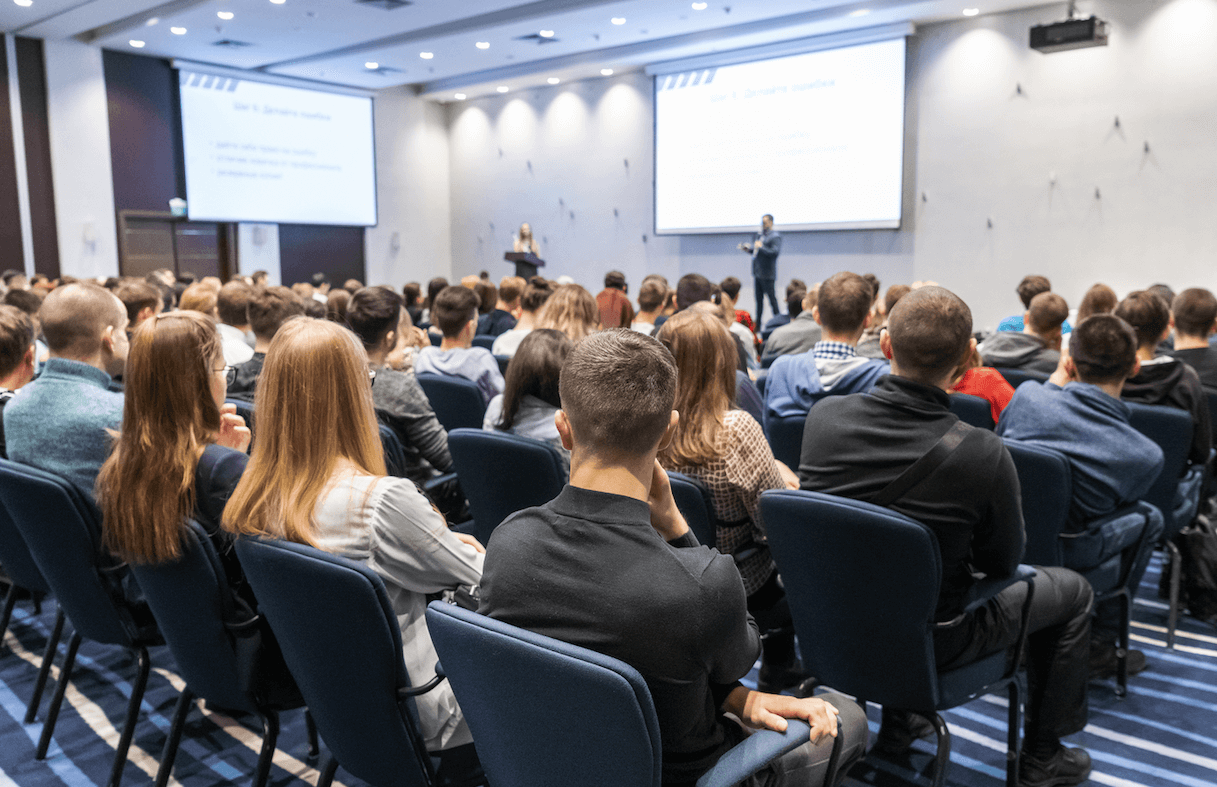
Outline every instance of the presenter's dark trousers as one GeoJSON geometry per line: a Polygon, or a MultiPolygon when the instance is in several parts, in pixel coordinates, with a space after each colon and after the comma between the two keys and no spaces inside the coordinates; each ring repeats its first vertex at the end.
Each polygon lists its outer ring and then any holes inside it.
{"type": "Polygon", "coordinates": [[[756,311],[754,324],[758,333],[764,324],[763,319],[764,300],[767,295],[775,316],[781,313],[775,291],[775,279],[754,278],[754,283],[756,298],[756,311]]]}

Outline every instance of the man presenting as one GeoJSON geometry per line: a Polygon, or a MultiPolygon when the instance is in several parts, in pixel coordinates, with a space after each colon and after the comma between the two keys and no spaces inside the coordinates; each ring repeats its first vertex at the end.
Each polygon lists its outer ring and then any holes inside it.
{"type": "Polygon", "coordinates": [[[752,254],[752,269],[757,305],[754,325],[759,326],[763,325],[762,316],[765,296],[768,296],[771,307],[775,315],[780,313],[775,291],[776,269],[776,261],[781,249],[782,239],[780,234],[773,229],[773,215],[766,214],[762,217],[761,231],[755,235],[752,242],[738,245],[740,249],[752,254]]]}

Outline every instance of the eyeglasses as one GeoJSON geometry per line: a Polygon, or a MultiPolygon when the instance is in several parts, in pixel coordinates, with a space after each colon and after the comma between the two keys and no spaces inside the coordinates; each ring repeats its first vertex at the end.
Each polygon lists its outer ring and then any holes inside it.
{"type": "Polygon", "coordinates": [[[226,387],[230,387],[236,382],[237,371],[235,366],[227,365],[221,370],[216,371],[224,371],[226,382],[226,387]]]}

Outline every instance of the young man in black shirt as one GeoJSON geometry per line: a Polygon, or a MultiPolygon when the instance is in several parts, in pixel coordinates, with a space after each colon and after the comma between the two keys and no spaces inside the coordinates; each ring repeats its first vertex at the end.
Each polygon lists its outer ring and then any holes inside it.
{"type": "MultiPolygon", "coordinates": [[[[832,396],[813,407],[806,422],[799,474],[802,488],[869,502],[939,442],[959,421],[950,411],[947,389],[959,364],[975,347],[970,309],[958,297],[941,287],[927,286],[906,294],[894,307],[879,343],[891,363],[891,374],[881,379],[868,395],[832,396]]],[[[977,571],[997,577],[1011,575],[1023,554],[1024,534],[1019,483],[1013,462],[1001,439],[991,431],[969,427],[961,442],[934,471],[888,507],[928,526],[937,536],[943,570],[936,621],[950,621],[962,615],[963,601],[977,571]]],[[[1082,730],[1087,718],[1088,637],[1093,590],[1082,576],[1065,568],[1038,568],[1030,615],[1027,660],[1030,683],[1020,781],[1024,787],[1056,787],[1084,782],[1090,770],[1090,757],[1080,748],[1063,748],[1059,738],[1082,730]]],[[[954,626],[935,629],[935,651],[939,669],[957,668],[1009,647],[1016,640],[1027,583],[1017,583],[954,626]]],[[[885,708],[878,744],[891,754],[925,731],[910,714],[885,708]]]]}
{"type": "Polygon", "coordinates": [[[558,431],[571,454],[570,484],[551,503],[517,513],[500,525],[489,542],[481,589],[481,612],[493,618],[621,659],[639,670],[651,691],[661,729],[664,786],[691,785],[747,732],[722,714],[729,712],[749,727],[785,730],[787,718],[806,719],[811,725],[811,741],[770,764],[745,785],[833,785],[865,751],[867,732],[864,713],[854,702],[836,695],[805,699],[750,691],[739,683],[761,653],[758,626],[747,613],[743,584],[731,558],[699,545],[673,501],[667,476],[654,457],[671,436],[679,414],[673,410],[677,370],[669,352],[658,342],[635,331],[618,329],[596,333],[579,343],[567,359],[559,381],[563,408],[556,416],[558,431]],[[829,772],[834,747],[837,766],[829,772]]]}
{"type": "Polygon", "coordinates": [[[1188,288],[1175,297],[1171,308],[1174,327],[1174,349],[1169,355],[1190,365],[1197,373],[1206,392],[1217,392],[1217,348],[1209,343],[1217,329],[1217,299],[1210,290],[1199,288],[1188,288]]]}

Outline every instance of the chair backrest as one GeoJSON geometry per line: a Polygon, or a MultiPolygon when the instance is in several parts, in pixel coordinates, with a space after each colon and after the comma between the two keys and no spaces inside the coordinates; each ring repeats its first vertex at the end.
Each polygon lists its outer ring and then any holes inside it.
{"type": "Polygon", "coordinates": [[[473,336],[472,345],[475,347],[480,347],[489,350],[491,350],[496,337],[483,334],[473,336]]]}
{"type": "Polygon", "coordinates": [[[241,683],[233,642],[224,624],[226,610],[232,607],[224,572],[214,548],[201,528],[192,521],[184,533],[181,557],[174,561],[158,564],[132,564],[131,568],[175,660],[180,674],[192,692],[221,707],[253,712],[257,710],[253,701],[240,687],[241,683]]]}
{"type": "Polygon", "coordinates": [[[37,594],[48,595],[52,591],[38,568],[14,521],[5,508],[0,503],[0,566],[14,585],[37,594]]]}
{"type": "Polygon", "coordinates": [[[483,544],[487,544],[494,529],[514,512],[546,503],[558,496],[568,481],[563,458],[555,447],[545,442],[503,432],[461,428],[450,432],[448,438],[449,449],[462,490],[467,498],[475,525],[474,534],[483,544]]]}
{"type": "Polygon", "coordinates": [[[347,771],[377,787],[419,787],[428,784],[431,765],[424,753],[413,716],[398,699],[397,689],[410,685],[403,660],[399,626],[380,577],[365,566],[305,545],[255,537],[238,538],[235,546],[240,563],[264,613],[321,735],[337,760],[347,771]]]}
{"type": "Polygon", "coordinates": [[[657,717],[645,681],[635,669],[617,659],[518,628],[446,603],[432,602],[427,611],[427,624],[444,668],[476,742],[478,754],[489,783],[498,787],[561,787],[584,784],[658,787],[661,782],[661,744],[657,717]]]}
{"type": "Polygon", "coordinates": [[[407,477],[407,462],[404,449],[400,441],[393,429],[381,422],[378,429],[383,451],[388,475],[396,477],[407,477]]]}
{"type": "Polygon", "coordinates": [[[925,711],[934,710],[938,691],[935,658],[931,634],[942,571],[936,538],[928,528],[901,514],[870,504],[813,492],[777,490],[762,493],[760,508],[772,554],[782,577],[806,669],[823,683],[846,693],[896,707],[925,711]]]}
{"type": "Polygon", "coordinates": [[[442,338],[443,338],[441,334],[430,332],[428,329],[428,335],[432,346],[439,347],[442,343],[442,338]]]}
{"type": "Polygon", "coordinates": [[[1049,379],[1049,375],[1043,373],[1020,369],[1004,368],[1000,367],[996,369],[1012,387],[1017,388],[1023,381],[1032,380],[1039,382],[1045,382],[1049,379]]]}
{"type": "Polygon", "coordinates": [[[1175,496],[1179,481],[1186,468],[1191,444],[1193,426],[1190,414],[1186,411],[1164,405],[1149,405],[1134,403],[1127,403],[1131,411],[1130,423],[1136,429],[1159,445],[1163,452],[1165,461],[1162,471],[1143,499],[1156,507],[1162,512],[1165,522],[1165,531],[1168,536],[1185,526],[1186,522],[1174,522],[1175,496]]]}
{"type": "Polygon", "coordinates": [[[700,482],[681,473],[668,472],[674,502],[701,545],[714,548],[716,544],[716,533],[713,506],[708,489],[700,482]]]}
{"type": "Polygon", "coordinates": [[[793,470],[797,470],[800,463],[804,428],[807,418],[807,414],[801,414],[779,418],[771,418],[766,425],[768,441],[772,449],[775,458],[784,463],[793,470]]]}
{"type": "Polygon", "coordinates": [[[1023,562],[1036,565],[1063,566],[1063,554],[1059,537],[1068,521],[1072,499],[1071,470],[1068,459],[1058,451],[1005,438],[1004,442],[1012,457],[1019,477],[1026,542],[1023,562]]]}
{"type": "Polygon", "coordinates": [[[751,415],[759,423],[763,423],[764,415],[764,403],[763,396],[755,384],[745,372],[736,370],[736,393],[735,406],[751,415]]]}
{"type": "Polygon", "coordinates": [[[113,576],[103,577],[101,570],[117,565],[101,553],[99,517],[94,507],[67,480],[41,470],[6,460],[0,460],[0,500],[12,518],[38,568],[76,630],[85,638],[105,644],[131,646],[135,629],[128,613],[115,601],[121,568],[113,576]]]}
{"type": "Polygon", "coordinates": [[[990,405],[985,399],[967,394],[953,393],[949,395],[950,405],[950,410],[962,421],[972,426],[992,430],[995,425],[992,419],[992,411],[990,405]]]}
{"type": "Polygon", "coordinates": [[[494,356],[499,368],[501,374],[505,377],[512,358],[511,356],[496,355],[494,356]]]}
{"type": "Polygon", "coordinates": [[[1212,431],[1215,443],[1217,443],[1217,391],[1206,390],[1206,397],[1210,415],[1210,422],[1212,427],[1212,431]]]}
{"type": "Polygon", "coordinates": [[[443,428],[449,432],[460,428],[481,429],[486,407],[486,403],[477,385],[471,381],[458,377],[426,373],[419,373],[417,379],[443,428]]]}

